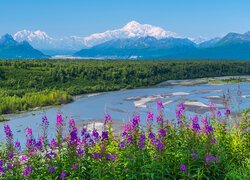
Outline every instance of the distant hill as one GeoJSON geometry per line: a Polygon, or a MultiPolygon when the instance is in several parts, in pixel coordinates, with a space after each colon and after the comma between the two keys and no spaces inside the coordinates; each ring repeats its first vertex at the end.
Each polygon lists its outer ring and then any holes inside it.
{"type": "Polygon", "coordinates": [[[76,53],[75,52],[75,56],[85,57],[104,58],[121,58],[125,59],[129,58],[129,59],[152,58],[156,58],[173,55],[179,53],[183,53],[195,50],[197,46],[193,42],[187,39],[173,38],[156,39],[155,37],[139,37],[141,38],[118,39],[109,41],[99,45],[93,47],[88,49],[84,49],[76,53]]]}
{"type": "Polygon", "coordinates": [[[24,59],[33,58],[45,58],[50,57],[43,54],[43,53],[35,49],[26,41],[19,42],[15,41],[11,35],[7,34],[0,38],[0,58],[6,59],[19,58],[26,58],[24,59]]]}
{"type": "Polygon", "coordinates": [[[248,32],[243,34],[233,33],[228,34],[222,38],[216,38],[197,44],[192,41],[188,39],[171,37],[162,39],[157,39],[153,37],[136,38],[118,39],[109,41],[95,46],[87,49],[83,49],[75,54],[75,56],[94,58],[109,58],[132,59],[134,58],[139,59],[152,59],[150,58],[159,59],[229,59],[250,60],[250,32],[248,32]]]}

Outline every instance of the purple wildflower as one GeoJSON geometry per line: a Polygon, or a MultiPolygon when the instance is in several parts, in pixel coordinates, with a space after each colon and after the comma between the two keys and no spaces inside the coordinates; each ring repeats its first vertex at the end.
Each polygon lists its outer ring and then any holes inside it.
{"type": "Polygon", "coordinates": [[[185,109],[185,105],[182,103],[180,104],[179,105],[179,109],[182,111],[186,110],[185,109]]]}
{"type": "Polygon", "coordinates": [[[16,141],[15,143],[15,147],[16,151],[20,151],[21,150],[21,146],[19,141],[16,141]]]}
{"type": "Polygon", "coordinates": [[[32,174],[33,168],[30,166],[28,164],[26,168],[25,168],[23,172],[23,176],[28,176],[32,174]]]}
{"type": "Polygon", "coordinates": [[[8,159],[12,159],[14,157],[14,153],[10,152],[8,154],[8,159]]]}
{"type": "Polygon", "coordinates": [[[156,147],[159,151],[163,150],[164,146],[164,144],[158,139],[156,139],[154,143],[155,143],[156,147]]]}
{"type": "Polygon", "coordinates": [[[92,136],[96,139],[100,138],[99,137],[99,134],[97,130],[95,128],[92,132],[92,136]]]}
{"type": "Polygon", "coordinates": [[[80,148],[78,148],[77,151],[78,156],[82,156],[84,154],[84,150],[83,150],[80,148]]]}
{"type": "Polygon", "coordinates": [[[53,137],[50,142],[50,147],[51,149],[55,149],[58,145],[55,139],[53,137]]]}
{"type": "Polygon", "coordinates": [[[221,117],[221,113],[222,112],[218,111],[216,113],[218,117],[221,117]]]}
{"type": "Polygon", "coordinates": [[[114,161],[115,161],[116,157],[117,159],[117,154],[112,154],[114,155],[107,154],[106,156],[107,160],[114,161]]]}
{"type": "Polygon", "coordinates": [[[147,119],[153,121],[154,114],[151,112],[150,111],[147,115],[147,119]]]}
{"type": "Polygon", "coordinates": [[[157,116],[156,122],[159,123],[163,123],[163,118],[161,116],[157,116]]]}
{"type": "Polygon", "coordinates": [[[57,113],[59,114],[57,114],[56,123],[57,128],[58,126],[62,126],[63,125],[63,121],[62,114],[57,113]]]}
{"type": "Polygon", "coordinates": [[[205,128],[205,132],[207,135],[211,133],[212,131],[213,133],[213,127],[210,125],[206,125],[205,128]]]}
{"type": "Polygon", "coordinates": [[[23,155],[20,156],[20,161],[22,161],[22,162],[27,160],[28,159],[27,156],[23,155]]]}
{"type": "Polygon", "coordinates": [[[141,134],[140,137],[138,145],[140,149],[143,149],[145,146],[146,135],[145,134],[141,134]]]}
{"type": "Polygon", "coordinates": [[[158,101],[157,104],[158,109],[162,109],[164,106],[163,107],[163,102],[162,101],[158,101]]]}
{"type": "Polygon", "coordinates": [[[225,115],[230,115],[231,112],[230,109],[226,109],[225,115]]]}
{"type": "Polygon", "coordinates": [[[125,147],[125,143],[123,141],[119,143],[118,147],[121,149],[123,149],[125,147]]]}
{"type": "Polygon", "coordinates": [[[94,153],[94,159],[100,159],[101,157],[100,153],[94,153]]]}
{"type": "Polygon", "coordinates": [[[48,170],[48,171],[52,173],[53,172],[55,172],[55,167],[54,166],[50,166],[48,170]]]}
{"type": "Polygon", "coordinates": [[[192,154],[191,152],[191,155],[194,159],[195,160],[199,159],[198,158],[198,154],[197,154],[193,152],[192,154]]]}
{"type": "Polygon", "coordinates": [[[12,169],[13,168],[13,164],[9,163],[7,165],[7,169],[12,169]]]}
{"type": "Polygon", "coordinates": [[[72,165],[71,170],[76,170],[78,168],[78,164],[76,163],[72,165]]]}
{"type": "Polygon", "coordinates": [[[26,131],[26,135],[27,137],[31,137],[32,135],[32,129],[31,128],[27,128],[26,131]]]}
{"type": "Polygon", "coordinates": [[[4,127],[4,131],[6,135],[7,138],[13,138],[13,134],[11,130],[9,125],[5,125],[4,127]]]}
{"type": "Polygon", "coordinates": [[[183,164],[180,165],[180,170],[184,172],[185,170],[186,172],[186,166],[183,164]]]}
{"type": "Polygon", "coordinates": [[[149,138],[150,140],[154,140],[155,138],[155,134],[151,132],[149,134],[149,138]]]}
{"type": "Polygon", "coordinates": [[[0,173],[4,173],[4,168],[2,167],[0,167],[0,173]]]}
{"type": "Polygon", "coordinates": [[[106,131],[107,132],[103,131],[102,134],[102,140],[104,140],[104,139],[108,140],[108,132],[106,131]]]}
{"type": "Polygon", "coordinates": [[[67,175],[66,172],[62,172],[60,176],[60,179],[66,179],[67,175]]]}
{"type": "Polygon", "coordinates": [[[166,137],[166,131],[163,129],[159,129],[158,132],[159,136],[163,138],[166,137]]]}
{"type": "Polygon", "coordinates": [[[78,143],[79,139],[77,133],[77,129],[75,129],[71,131],[70,134],[70,145],[76,145],[78,143]]]}
{"type": "Polygon", "coordinates": [[[47,128],[49,126],[49,122],[48,121],[47,116],[43,116],[42,119],[42,126],[43,128],[47,128]]]}
{"type": "Polygon", "coordinates": [[[104,124],[107,125],[111,123],[112,121],[111,120],[111,116],[109,114],[105,114],[105,120],[104,124]]]}

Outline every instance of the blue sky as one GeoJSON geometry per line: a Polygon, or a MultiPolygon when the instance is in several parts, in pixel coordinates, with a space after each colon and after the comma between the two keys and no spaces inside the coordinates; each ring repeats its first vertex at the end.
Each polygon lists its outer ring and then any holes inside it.
{"type": "Polygon", "coordinates": [[[24,29],[33,30],[43,30],[53,37],[61,37],[70,35],[85,36],[98,32],[102,32],[106,30],[120,28],[131,20],[135,20],[141,23],[145,23],[159,26],[165,29],[175,32],[180,35],[188,37],[196,37],[201,36],[209,38],[223,35],[229,32],[238,32],[242,33],[250,30],[250,0],[43,0],[39,1],[35,0],[0,0],[0,34],[11,33],[24,29]]]}

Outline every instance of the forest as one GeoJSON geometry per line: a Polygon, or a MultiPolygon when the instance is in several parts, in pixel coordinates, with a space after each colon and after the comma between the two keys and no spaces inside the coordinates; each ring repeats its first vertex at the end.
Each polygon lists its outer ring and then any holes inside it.
{"type": "Polygon", "coordinates": [[[151,86],[167,80],[186,79],[221,76],[246,75],[250,75],[250,61],[191,61],[174,60],[160,61],[145,61],[141,60],[137,61],[103,60],[38,60],[0,60],[0,114],[4,114],[13,113],[38,107],[63,104],[72,101],[72,96],[81,94],[134,88],[151,86]]]}

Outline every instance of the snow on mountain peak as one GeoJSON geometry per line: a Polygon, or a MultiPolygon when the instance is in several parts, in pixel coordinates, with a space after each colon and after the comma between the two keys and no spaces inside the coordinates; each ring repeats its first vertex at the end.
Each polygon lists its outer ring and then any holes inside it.
{"type": "Polygon", "coordinates": [[[140,37],[151,36],[156,38],[159,39],[171,37],[179,38],[180,36],[179,37],[176,33],[164,30],[165,29],[155,26],[154,26],[147,24],[141,24],[135,21],[131,21],[120,30],[126,31],[129,37],[140,37]]]}
{"type": "Polygon", "coordinates": [[[16,41],[22,41],[26,40],[34,47],[40,50],[49,49],[64,49],[62,48],[73,50],[79,50],[85,47],[90,47],[115,39],[119,39],[139,37],[145,37],[150,36],[159,39],[172,37],[177,38],[181,38],[176,33],[164,30],[165,29],[147,24],[141,24],[136,21],[131,21],[121,28],[120,29],[110,30],[100,33],[96,33],[86,37],[81,37],[71,36],[58,39],[53,38],[48,35],[44,32],[40,30],[32,31],[27,30],[23,30],[18,32],[13,36],[16,41]]]}

